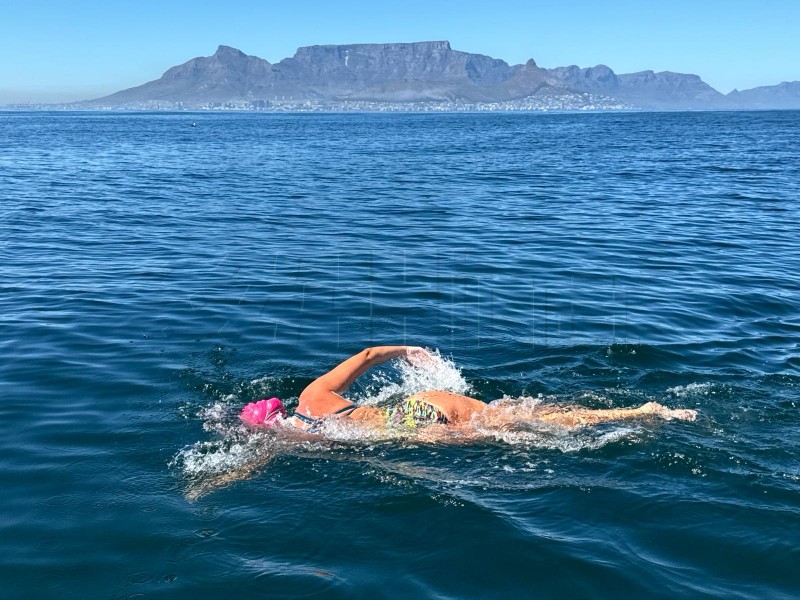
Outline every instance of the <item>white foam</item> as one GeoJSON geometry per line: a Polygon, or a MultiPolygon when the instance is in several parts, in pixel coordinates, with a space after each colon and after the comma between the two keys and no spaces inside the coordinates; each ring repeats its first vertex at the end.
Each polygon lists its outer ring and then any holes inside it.
{"type": "Polygon", "coordinates": [[[451,359],[442,356],[438,350],[429,351],[433,359],[419,364],[412,364],[404,360],[397,360],[392,363],[400,377],[400,381],[394,381],[389,374],[380,371],[372,374],[364,390],[364,397],[358,399],[358,404],[371,405],[386,404],[395,399],[401,399],[423,391],[434,390],[446,391],[459,394],[466,394],[471,390],[471,386],[465,380],[460,370],[451,359]]]}
{"type": "Polygon", "coordinates": [[[221,473],[240,466],[254,449],[251,444],[220,441],[199,442],[180,450],[170,465],[180,467],[184,474],[190,476],[205,473],[221,473]]]}
{"type": "Polygon", "coordinates": [[[667,389],[666,393],[674,395],[678,398],[683,399],[687,397],[703,395],[708,395],[710,391],[712,393],[713,384],[709,382],[703,383],[693,383],[683,386],[677,386],[667,389]]]}
{"type": "Polygon", "coordinates": [[[482,429],[481,433],[487,438],[512,446],[516,446],[531,450],[535,449],[556,450],[565,453],[574,453],[584,450],[596,451],[608,445],[625,441],[632,442],[638,441],[641,436],[641,429],[634,427],[616,427],[609,430],[599,431],[594,428],[566,428],[555,425],[541,423],[526,430],[516,430],[482,429]]]}
{"type": "Polygon", "coordinates": [[[526,449],[545,449],[571,453],[583,450],[597,450],[607,445],[623,441],[636,442],[641,438],[644,429],[635,425],[616,423],[606,423],[601,426],[567,427],[554,423],[542,421],[539,417],[543,405],[562,405],[569,404],[563,397],[539,394],[536,398],[525,396],[515,398],[506,395],[502,398],[491,403],[492,410],[474,416],[471,423],[478,435],[488,440],[526,449]]]}

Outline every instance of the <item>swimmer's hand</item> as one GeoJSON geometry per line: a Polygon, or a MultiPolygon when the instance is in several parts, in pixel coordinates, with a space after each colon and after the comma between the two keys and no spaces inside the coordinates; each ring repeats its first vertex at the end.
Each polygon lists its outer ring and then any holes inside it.
{"type": "Polygon", "coordinates": [[[411,364],[416,367],[424,369],[433,367],[437,361],[436,357],[426,349],[418,346],[407,346],[405,358],[411,364]]]}
{"type": "Polygon", "coordinates": [[[658,416],[666,420],[676,419],[690,421],[695,421],[697,416],[697,411],[692,409],[671,409],[656,402],[649,402],[638,409],[644,414],[650,414],[658,416]]]}

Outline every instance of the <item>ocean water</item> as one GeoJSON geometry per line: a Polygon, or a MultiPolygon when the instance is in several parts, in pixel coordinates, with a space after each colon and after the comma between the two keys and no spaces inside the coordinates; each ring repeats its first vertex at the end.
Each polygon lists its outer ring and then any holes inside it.
{"type": "Polygon", "coordinates": [[[800,594],[800,246],[800,113],[317,115],[0,112],[0,490],[0,596],[10,598],[263,598],[797,598],[800,594]],[[243,403],[277,394],[293,407],[305,384],[352,353],[374,344],[423,344],[442,357],[428,372],[395,361],[365,375],[348,392],[359,403],[384,404],[426,386],[461,391],[488,402],[576,404],[593,408],[630,407],[652,400],[700,412],[696,422],[632,421],[571,430],[528,423],[465,443],[447,443],[331,427],[315,440],[299,440],[286,430],[252,433],[238,425],[236,413],[243,403]]]}

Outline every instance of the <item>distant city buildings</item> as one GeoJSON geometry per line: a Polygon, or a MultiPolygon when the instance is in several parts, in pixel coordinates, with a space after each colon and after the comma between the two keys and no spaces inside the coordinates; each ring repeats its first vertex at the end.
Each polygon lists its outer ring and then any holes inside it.
{"type": "Polygon", "coordinates": [[[119,103],[86,102],[46,105],[13,105],[5,108],[28,110],[124,110],[151,111],[181,111],[185,110],[291,112],[529,112],[552,111],[600,111],[635,110],[632,106],[610,97],[591,93],[567,93],[563,94],[535,96],[514,100],[495,102],[445,101],[393,102],[358,100],[327,101],[282,99],[278,100],[242,100],[223,102],[193,103],[158,101],[119,103]]]}

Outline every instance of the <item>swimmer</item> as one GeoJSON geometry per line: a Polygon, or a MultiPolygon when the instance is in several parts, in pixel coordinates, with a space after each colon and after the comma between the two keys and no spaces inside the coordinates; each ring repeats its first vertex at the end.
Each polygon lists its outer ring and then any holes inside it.
{"type": "MultiPolygon", "coordinates": [[[[297,428],[313,433],[321,424],[330,419],[350,420],[372,428],[401,427],[419,428],[431,425],[443,426],[449,430],[464,429],[471,423],[478,422],[489,427],[502,428],[516,423],[539,421],[566,427],[579,427],[609,421],[653,417],[694,421],[697,411],[689,409],[671,409],[653,401],[635,408],[599,409],[541,404],[534,406],[500,402],[490,404],[465,396],[445,391],[430,390],[418,393],[404,399],[388,409],[374,406],[360,406],[341,396],[353,382],[370,368],[395,358],[403,358],[412,364],[424,368],[426,364],[433,364],[436,358],[423,348],[414,346],[379,346],[368,348],[349,358],[308,385],[300,395],[298,405],[294,413],[287,421],[297,428]]],[[[258,426],[276,424],[279,415],[286,415],[282,403],[276,398],[246,405],[241,414],[242,420],[251,425],[258,426]]]]}
{"type": "Polygon", "coordinates": [[[420,346],[381,346],[368,348],[349,358],[308,385],[300,395],[298,405],[293,415],[288,416],[282,403],[277,397],[249,403],[241,410],[240,419],[249,426],[259,429],[280,425],[271,438],[274,444],[267,446],[231,468],[190,479],[185,490],[186,498],[193,500],[233,482],[251,477],[283,451],[309,439],[319,439],[318,434],[325,424],[361,426],[375,432],[405,435],[426,443],[463,444],[482,438],[481,430],[500,430],[539,423],[554,427],[578,428],[603,422],[656,417],[666,419],[695,420],[697,411],[686,409],[670,409],[655,402],[650,402],[636,408],[590,409],[585,407],[500,400],[488,404],[473,398],[441,390],[430,390],[414,394],[386,408],[374,406],[359,406],[342,396],[354,381],[372,367],[396,358],[401,358],[420,368],[434,367],[439,359],[420,346]]]}

